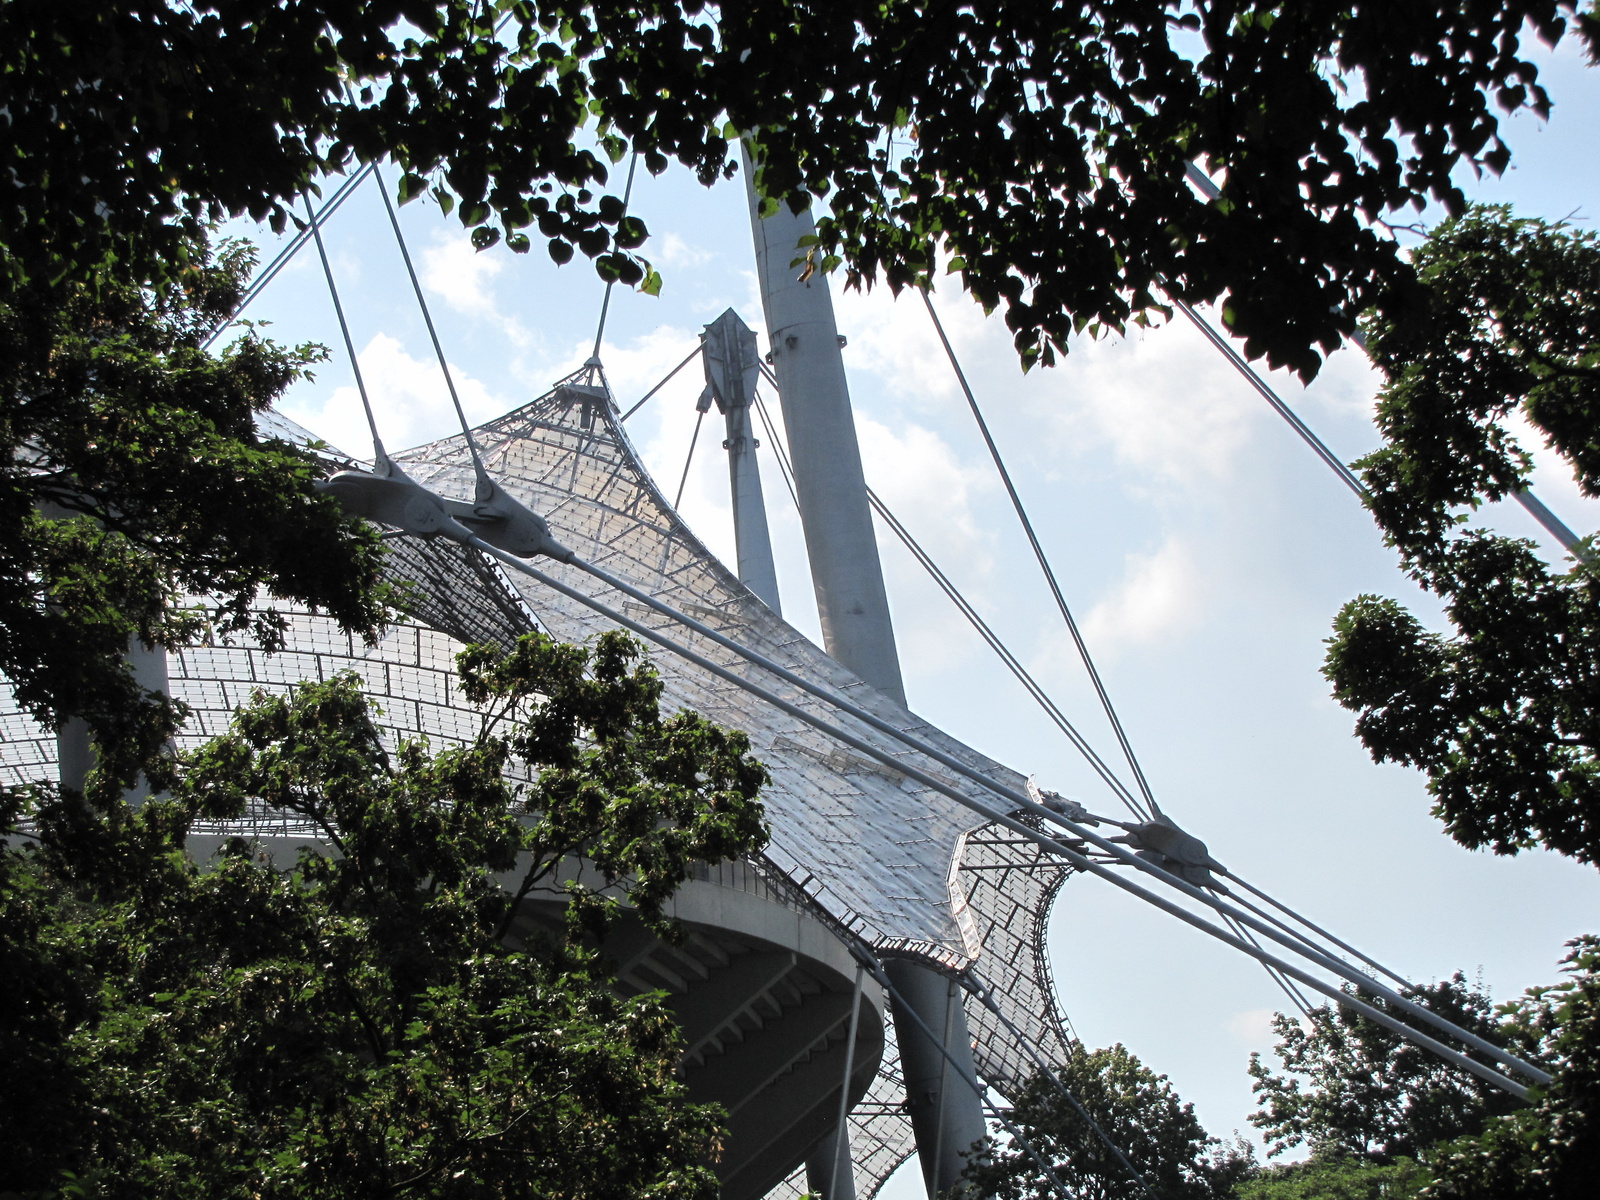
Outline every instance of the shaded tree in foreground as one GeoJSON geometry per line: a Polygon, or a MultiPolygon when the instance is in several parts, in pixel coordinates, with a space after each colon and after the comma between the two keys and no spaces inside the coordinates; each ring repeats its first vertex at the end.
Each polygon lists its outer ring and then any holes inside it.
{"type": "MultiPolygon", "coordinates": [[[[1068,1060],[1054,1069],[1060,1081],[1163,1200],[1225,1200],[1236,1182],[1254,1170],[1247,1144],[1224,1145],[1204,1131],[1190,1105],[1182,1102],[1164,1075],[1156,1075],[1120,1044],[1094,1051],[1078,1047],[1068,1060]]],[[[1034,1151],[1050,1163],[1055,1177],[1074,1195],[1089,1200],[1133,1200],[1149,1195],[1049,1078],[1041,1073],[1030,1080],[1015,1101],[1012,1117],[1034,1151]]],[[[1056,1200],[1060,1193],[1027,1149],[1008,1139],[983,1146],[973,1154],[964,1175],[974,1195],[1009,1200],[1056,1200]]]]}
{"type": "Polygon", "coordinates": [[[477,739],[434,755],[415,742],[385,753],[355,677],[299,686],[290,697],[261,696],[237,716],[231,732],[181,759],[170,799],[88,813],[37,788],[6,793],[6,830],[15,841],[0,853],[0,1148],[10,1191],[44,1196],[71,1182],[92,1197],[593,1197],[715,1197],[718,1113],[689,1103],[674,1074],[677,1028],[653,995],[623,1000],[594,944],[626,895],[650,929],[677,936],[661,908],[695,860],[716,863],[765,844],[758,792],[766,777],[744,738],[687,713],[659,714],[660,683],[630,638],[605,634],[588,650],[529,635],[505,658],[478,646],[461,655],[462,686],[486,713],[477,739]],[[195,820],[239,817],[247,799],[261,799],[316,825],[333,854],[304,850],[292,868],[257,860],[242,840],[198,866],[182,850],[195,820]],[[509,940],[518,896],[553,890],[569,894],[567,933],[509,940]],[[607,895],[560,882],[581,854],[612,885],[607,895]],[[532,769],[533,784],[513,789],[503,771],[515,759],[532,769]],[[18,836],[21,817],[36,820],[36,837],[18,836]]]}

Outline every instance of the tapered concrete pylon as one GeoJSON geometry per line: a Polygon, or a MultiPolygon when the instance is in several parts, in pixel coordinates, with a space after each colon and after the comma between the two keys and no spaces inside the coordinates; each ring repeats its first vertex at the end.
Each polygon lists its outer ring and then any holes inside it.
{"type": "Polygon", "coordinates": [[[781,204],[778,213],[762,219],[747,153],[744,158],[758,270],[774,369],[777,378],[825,650],[871,685],[904,705],[905,697],[833,310],[826,280],[819,272],[802,282],[792,262],[806,253],[798,243],[816,231],[810,213],[794,214],[781,204]]]}
{"type": "MultiPolygon", "coordinates": [[[[806,256],[800,240],[816,232],[810,213],[794,214],[783,204],[772,216],[761,217],[747,153],[744,157],[760,285],[825,645],[828,653],[878,690],[906,703],[832,304],[825,278],[819,272],[802,281],[795,260],[806,256]]],[[[900,997],[895,1006],[896,1031],[910,1112],[928,1195],[933,1198],[959,1185],[966,1151],[985,1131],[981,1099],[965,1080],[972,1077],[971,1041],[958,987],[930,966],[900,958],[886,966],[900,997]],[[910,1013],[935,1034],[936,1041],[921,1033],[910,1013]]],[[[831,1169],[819,1160],[818,1172],[831,1169]]]]}

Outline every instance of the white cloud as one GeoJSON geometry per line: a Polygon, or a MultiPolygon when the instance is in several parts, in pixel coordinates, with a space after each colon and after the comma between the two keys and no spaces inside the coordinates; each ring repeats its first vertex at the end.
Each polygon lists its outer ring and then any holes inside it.
{"type": "MultiPolygon", "coordinates": [[[[912,401],[946,402],[960,395],[957,380],[920,296],[908,290],[896,298],[885,285],[866,292],[837,287],[837,277],[831,281],[839,325],[850,341],[845,360],[849,370],[877,375],[890,395],[912,401]]],[[[940,318],[960,360],[973,378],[992,378],[995,366],[1015,374],[1015,362],[994,364],[997,343],[1001,353],[1009,353],[1008,343],[986,324],[980,308],[969,302],[953,298],[935,301],[940,318]]]]}
{"type": "MultiPolygon", "coordinates": [[[[994,607],[984,590],[994,573],[993,546],[974,511],[974,499],[994,487],[989,472],[963,463],[952,447],[935,432],[909,422],[894,429],[860,413],[856,420],[869,485],[979,609],[994,607]]],[[[896,638],[904,672],[909,679],[948,671],[981,651],[962,617],[932,586],[889,529],[878,523],[879,546],[889,592],[895,599],[896,638]]]]}
{"type": "MultiPolygon", "coordinates": [[[[657,384],[699,344],[700,330],[664,324],[622,345],[607,343],[602,352],[605,372],[618,401],[624,411],[657,384]]],[[[704,382],[704,371],[698,362],[691,362],[678,373],[671,386],[692,384],[696,396],[704,382]]],[[[568,358],[573,371],[586,360],[593,348],[592,342],[587,341],[574,347],[568,358]]]]}
{"type": "Polygon", "coordinates": [[[1275,1035],[1271,1024],[1276,1012],[1269,1009],[1255,1009],[1236,1013],[1227,1022],[1228,1031],[1237,1043],[1251,1049],[1265,1050],[1275,1041],[1275,1035]]]}
{"type": "Polygon", "coordinates": [[[659,265],[675,268],[699,266],[711,261],[716,255],[710,250],[688,243],[677,232],[669,232],[653,242],[653,256],[659,265]]]}
{"type": "Polygon", "coordinates": [[[1316,380],[1302,390],[1297,379],[1285,372],[1274,374],[1273,381],[1280,394],[1293,405],[1302,393],[1306,402],[1304,416],[1313,416],[1318,408],[1332,418],[1370,423],[1375,413],[1377,393],[1383,382],[1382,375],[1363,351],[1352,345],[1347,345],[1327,358],[1316,380]]]}
{"type": "Polygon", "coordinates": [[[857,414],[856,422],[863,460],[868,466],[868,483],[901,520],[911,527],[930,550],[987,562],[987,539],[981,534],[971,508],[972,493],[992,487],[988,472],[963,464],[952,447],[935,432],[907,421],[895,430],[868,415],[857,414]]]}
{"type": "Polygon", "coordinates": [[[500,248],[479,252],[473,247],[468,236],[445,229],[435,229],[430,246],[423,250],[421,278],[425,290],[442,298],[449,307],[462,314],[491,321],[514,346],[524,347],[533,342],[534,336],[514,313],[507,311],[495,289],[496,282],[505,269],[507,252],[500,248]]]}
{"type": "MultiPolygon", "coordinates": [[[[380,435],[389,451],[398,451],[455,433],[460,428],[441,372],[433,356],[413,357],[397,339],[380,332],[359,353],[359,360],[380,435]]],[[[353,382],[336,387],[330,394],[319,388],[282,406],[284,413],[341,450],[361,458],[371,457],[371,440],[358,391],[353,382]]],[[[486,386],[452,363],[450,368],[469,422],[476,424],[507,411],[512,406],[491,394],[486,386]]],[[[338,371],[336,359],[322,370],[325,377],[338,371]]]]}
{"type": "Polygon", "coordinates": [[[1198,624],[1205,590],[1202,574],[1189,549],[1175,538],[1171,538],[1151,555],[1129,554],[1123,578],[1114,591],[1095,605],[1083,622],[1084,636],[1097,657],[1111,657],[1126,649],[1146,647],[1180,634],[1198,624]]]}
{"type": "MultiPolygon", "coordinates": [[[[1014,469],[1051,475],[1088,470],[1105,477],[1127,468],[1147,492],[1210,486],[1228,477],[1255,430],[1271,421],[1269,409],[1196,330],[1183,320],[1150,330],[1131,329],[1128,337],[1076,338],[1054,367],[1023,372],[1005,322],[986,317],[977,305],[951,288],[933,301],[953,350],[1001,442],[1007,442],[1003,427],[1024,418],[1030,435],[1026,450],[1011,453],[1014,469]]],[[[909,292],[896,299],[881,287],[869,294],[835,291],[840,327],[851,338],[846,361],[852,371],[877,375],[887,395],[943,412],[960,400],[959,383],[919,296],[909,292]]],[[[1363,356],[1346,354],[1331,359],[1314,393],[1319,407],[1340,417],[1371,412],[1372,373],[1363,356]]],[[[1307,395],[1294,377],[1278,371],[1269,380],[1292,404],[1307,395]]]]}
{"type": "Polygon", "coordinates": [[[1216,370],[1217,352],[1187,324],[1175,324],[1123,338],[1077,339],[1064,363],[1044,375],[1026,403],[1029,412],[1037,416],[1061,454],[1083,463],[1109,453],[1118,467],[1129,468],[1152,486],[1208,487],[1226,476],[1249,439],[1250,429],[1268,412],[1235,374],[1216,370]]]}
{"type": "Polygon", "coordinates": [[[476,251],[468,237],[440,229],[434,231],[432,242],[422,253],[423,266],[422,280],[427,289],[439,295],[455,310],[470,315],[490,315],[497,310],[497,302],[492,289],[493,280],[503,271],[504,263],[498,255],[476,251]]]}

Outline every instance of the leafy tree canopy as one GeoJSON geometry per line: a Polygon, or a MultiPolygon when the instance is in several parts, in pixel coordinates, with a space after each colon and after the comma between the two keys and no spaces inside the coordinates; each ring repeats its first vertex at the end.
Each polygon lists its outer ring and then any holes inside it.
{"type": "Polygon", "coordinates": [[[884,276],[894,286],[929,282],[937,247],[984,304],[1004,307],[1024,362],[1049,361],[1075,329],[1148,319],[1167,288],[1191,301],[1224,298],[1223,317],[1256,353],[1310,375],[1360,313],[1410,270],[1370,223],[1432,199],[1462,208],[1452,171],[1507,165],[1499,114],[1550,106],[1521,42],[1527,31],[1553,43],[1573,21],[1593,45],[1600,26],[1579,0],[1489,0],[1436,6],[1126,0],[1020,5],[991,0],[772,0],[707,7],[699,0],[388,0],[367,4],[138,0],[95,5],[13,0],[0,8],[0,90],[14,191],[0,218],[10,277],[54,280],[115,258],[136,274],[183,260],[184,234],[232,213],[283,225],[297,196],[325,175],[389,154],[403,168],[402,199],[428,191],[473,229],[474,244],[529,249],[535,227],[558,262],[582,250],[606,277],[653,287],[660,282],[638,253],[647,230],[610,192],[608,166],[634,147],[656,173],[675,158],[709,180],[736,167],[729,146],[738,131],[757,131],[763,193],[795,204],[825,196],[831,214],[819,228],[821,265],[844,265],[851,283],[884,276]],[[1201,201],[1183,178],[1196,160],[1224,180],[1221,200],[1201,201]]]}
{"type": "Polygon", "coordinates": [[[381,557],[375,529],[350,521],[312,486],[324,468],[307,450],[257,435],[255,420],[320,354],[319,347],[277,347],[248,329],[218,358],[199,349],[206,331],[233,311],[253,260],[245,245],[225,242],[214,255],[203,239],[191,244],[184,269],[143,288],[108,268],[54,287],[31,282],[0,291],[0,672],[15,688],[18,701],[49,726],[65,713],[86,717],[99,744],[104,800],[121,795],[142,765],[160,774],[157,750],[170,738],[181,713],[168,699],[139,689],[122,657],[132,638],[162,648],[247,629],[269,647],[279,639],[278,621],[260,601],[280,597],[319,607],[351,630],[371,637],[392,598],[378,577],[381,557]]]}
{"type": "Polygon", "coordinates": [[[1385,378],[1377,414],[1385,446],[1357,464],[1373,494],[1369,505],[1411,577],[1443,600],[1452,635],[1435,634],[1395,600],[1365,594],[1346,605],[1337,618],[1324,669],[1341,704],[1358,713],[1357,732],[1376,760],[1407,763],[1427,771],[1436,814],[1462,845],[1510,854],[1535,844],[1600,864],[1600,581],[1590,549],[1567,573],[1550,569],[1529,541],[1498,536],[1469,523],[1473,510],[1524,485],[1532,465],[1519,436],[1538,438],[1572,469],[1586,494],[1600,494],[1600,237],[1491,208],[1477,208],[1442,225],[1414,255],[1423,290],[1419,301],[1368,318],[1369,347],[1385,378]]]}
{"type": "Polygon", "coordinates": [[[1270,1167],[1240,1184],[1234,1194],[1236,1200],[1413,1200],[1433,1178],[1426,1168],[1410,1158],[1399,1158],[1387,1164],[1379,1164],[1339,1155],[1330,1155],[1291,1165],[1270,1167]]]}
{"type": "Polygon", "coordinates": [[[1537,1041],[1554,1067],[1555,1081],[1548,1090],[1536,1090],[1534,1105],[1489,1123],[1481,1134],[1438,1147],[1428,1158],[1438,1181],[1424,1194],[1430,1197],[1452,1197],[1461,1200],[1583,1200],[1593,1194],[1595,1180],[1600,1178],[1600,938],[1586,936],[1574,940],[1564,964],[1568,978],[1558,985],[1533,989],[1503,1009],[1503,1022],[1525,1040],[1537,1041]]]}
{"type": "MultiPolygon", "coordinates": [[[[1494,1086],[1451,1065],[1394,1032],[1349,1009],[1324,1004],[1302,1020],[1278,1014],[1274,1021],[1281,1074],[1252,1054],[1249,1068],[1259,1108],[1250,1121],[1267,1136],[1269,1156],[1304,1145],[1319,1157],[1381,1164],[1416,1155],[1439,1141],[1480,1131],[1491,1116],[1510,1112],[1519,1102],[1494,1086]]],[[[1514,1027],[1504,1027],[1485,992],[1471,985],[1460,972],[1448,980],[1409,991],[1408,997],[1451,1022],[1494,1043],[1526,1053],[1536,1047],[1514,1027]]],[[[1415,1019],[1396,1013],[1407,1024],[1415,1019]]]]}
{"type": "Polygon", "coordinates": [[[1413,993],[1413,998],[1456,1023],[1547,1067],[1555,1079],[1548,1088],[1533,1087],[1524,1105],[1414,1048],[1365,1018],[1319,1007],[1305,1023],[1278,1016],[1280,1075],[1252,1057],[1251,1070],[1261,1107],[1251,1120],[1271,1138],[1270,1154],[1305,1144],[1313,1151],[1309,1162],[1266,1169],[1238,1189],[1238,1200],[1400,1200],[1414,1196],[1435,1200],[1573,1200],[1590,1196],[1600,1172],[1600,939],[1588,935],[1571,942],[1562,983],[1533,989],[1496,1008],[1460,975],[1413,993]]]}
{"type": "Polygon", "coordinates": [[[0,1143],[9,1194],[113,1197],[500,1197],[542,1195],[600,1198],[715,1197],[716,1111],[690,1104],[672,1072],[679,1048],[672,1018],[653,994],[624,1000],[595,944],[625,898],[653,931],[676,934],[660,907],[696,861],[717,862],[765,844],[759,789],[767,778],[742,737],[687,713],[659,713],[660,683],[631,639],[605,634],[588,650],[529,635],[504,657],[478,646],[460,656],[461,682],[486,713],[477,739],[435,754],[416,742],[387,753],[353,675],[254,700],[226,734],[177,763],[170,798],[97,812],[56,802],[47,789],[6,793],[0,889],[0,1143]],[[236,839],[203,866],[183,853],[195,822],[240,818],[247,803],[267,803],[316,828],[321,844],[280,867],[236,839]],[[518,923],[517,901],[541,891],[570,897],[564,935],[518,923]],[[579,855],[604,877],[604,895],[570,882],[579,855]],[[521,789],[506,783],[513,762],[533,779],[521,789]]]}
{"type": "MultiPolygon", "coordinates": [[[[1076,1049],[1069,1059],[1055,1068],[1056,1075],[1112,1143],[1120,1149],[1162,1200],[1220,1200],[1230,1195],[1234,1184],[1255,1168],[1247,1146],[1226,1146],[1207,1134],[1189,1105],[1181,1101],[1165,1076],[1155,1074],[1120,1044],[1101,1050],[1076,1049]]],[[[1047,1076],[1040,1072],[1015,1099],[1012,1117],[1033,1150],[1050,1163],[1053,1173],[1072,1195],[1089,1200],[1134,1200],[1149,1194],[1047,1076]]],[[[974,1195],[1005,1200],[1052,1200],[1060,1194],[1025,1146],[991,1143],[973,1155],[964,1175],[974,1195]]]]}

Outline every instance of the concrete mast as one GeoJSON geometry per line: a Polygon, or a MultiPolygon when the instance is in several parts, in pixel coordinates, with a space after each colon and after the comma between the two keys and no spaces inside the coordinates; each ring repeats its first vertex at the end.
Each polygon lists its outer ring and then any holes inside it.
{"type": "MultiPolygon", "coordinates": [[[[836,323],[826,278],[819,272],[802,281],[794,261],[806,255],[799,242],[816,231],[810,212],[795,215],[783,204],[774,215],[762,218],[749,155],[743,156],[761,292],[826,651],[866,681],[904,706],[905,696],[870,511],[836,323]]],[[[958,1185],[966,1151],[985,1131],[981,1100],[959,1075],[971,1071],[971,1041],[958,987],[947,976],[916,960],[901,957],[886,965],[896,989],[926,1027],[938,1034],[960,1070],[952,1070],[944,1052],[896,1005],[895,1027],[912,1122],[928,1195],[934,1199],[958,1185]]],[[[808,1180],[830,1180],[837,1129],[824,1138],[808,1159],[808,1180]]],[[[823,1200],[854,1200],[842,1179],[836,1195],[823,1200]]]]}
{"type": "Polygon", "coordinates": [[[730,309],[705,328],[703,357],[707,385],[725,420],[726,438],[723,444],[728,452],[738,574],[741,582],[762,599],[773,612],[781,616],[781,606],[756,454],[758,444],[751,425],[751,404],[759,378],[757,335],[730,309]]]}
{"type": "Polygon", "coordinates": [[[797,242],[815,231],[810,213],[794,214],[781,204],[778,214],[761,219],[747,154],[744,159],[759,277],[774,370],[777,377],[805,538],[826,651],[867,682],[904,705],[905,696],[869,506],[834,314],[826,280],[819,272],[802,283],[791,263],[806,253],[797,242]]]}

